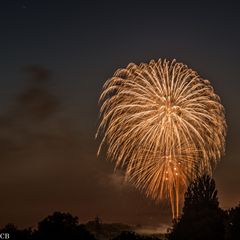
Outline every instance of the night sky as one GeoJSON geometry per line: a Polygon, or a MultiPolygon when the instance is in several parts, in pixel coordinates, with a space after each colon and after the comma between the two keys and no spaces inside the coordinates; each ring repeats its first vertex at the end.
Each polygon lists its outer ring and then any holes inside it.
{"type": "Polygon", "coordinates": [[[39,220],[57,210],[71,213],[78,216],[81,223],[91,219],[98,215],[105,222],[119,222],[152,226],[169,223],[171,215],[165,203],[158,205],[124,182],[121,172],[113,173],[113,164],[104,160],[104,155],[97,159],[96,154],[98,143],[94,138],[98,123],[98,98],[103,84],[114,72],[117,68],[124,67],[130,62],[138,63],[160,58],[177,59],[197,71],[204,78],[210,80],[225,107],[228,127],[227,146],[226,153],[214,173],[221,207],[228,208],[235,206],[240,200],[240,147],[240,115],[239,111],[240,89],[240,68],[239,64],[240,48],[240,8],[235,1],[205,1],[119,1],[101,1],[57,0],[1,0],[0,5],[0,126],[0,187],[1,191],[0,206],[0,226],[12,221],[20,227],[34,226],[39,220]]]}

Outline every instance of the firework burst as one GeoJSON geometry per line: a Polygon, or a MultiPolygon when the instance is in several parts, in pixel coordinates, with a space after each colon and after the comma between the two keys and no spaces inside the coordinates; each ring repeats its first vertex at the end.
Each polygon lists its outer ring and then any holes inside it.
{"type": "Polygon", "coordinates": [[[150,197],[158,201],[165,197],[170,200],[172,212],[174,218],[179,216],[179,202],[189,182],[196,177],[204,173],[211,174],[221,156],[224,152],[225,146],[226,125],[223,107],[220,102],[220,98],[216,95],[209,81],[203,79],[194,71],[181,63],[159,59],[158,61],[152,61],[138,65],[131,63],[124,69],[117,70],[112,77],[105,83],[100,97],[101,107],[101,121],[96,136],[102,132],[102,140],[98,151],[98,155],[105,143],[107,147],[107,158],[115,161],[115,167],[124,169],[126,179],[132,183],[139,189],[143,191],[150,197]]]}

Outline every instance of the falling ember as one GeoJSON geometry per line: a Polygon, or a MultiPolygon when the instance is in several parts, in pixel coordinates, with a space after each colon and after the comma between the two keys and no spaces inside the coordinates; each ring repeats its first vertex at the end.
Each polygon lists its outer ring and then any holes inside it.
{"type": "Polygon", "coordinates": [[[124,69],[117,70],[114,74],[104,85],[100,100],[102,104],[100,111],[101,115],[101,121],[96,136],[103,132],[103,137],[98,151],[98,155],[104,143],[107,143],[107,158],[115,161],[115,167],[124,169],[126,179],[139,189],[144,191],[146,195],[157,201],[167,197],[170,201],[173,218],[179,217],[179,203],[190,181],[196,177],[204,173],[212,174],[218,160],[225,151],[226,124],[225,120],[224,109],[220,102],[220,98],[215,93],[209,81],[203,79],[194,71],[181,63],[159,59],[158,61],[151,60],[149,64],[143,63],[139,65],[131,63],[124,69]]]}

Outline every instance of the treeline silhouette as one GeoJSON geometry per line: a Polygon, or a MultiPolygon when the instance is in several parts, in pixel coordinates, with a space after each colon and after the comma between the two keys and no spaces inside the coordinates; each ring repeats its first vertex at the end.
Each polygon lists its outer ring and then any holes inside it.
{"type": "Polygon", "coordinates": [[[115,223],[116,224],[103,224],[97,216],[96,219],[85,224],[79,224],[78,217],[74,217],[68,213],[55,212],[38,223],[37,229],[18,229],[15,225],[11,224],[7,224],[4,228],[0,229],[0,233],[8,233],[10,237],[9,239],[20,240],[60,240],[64,239],[71,240],[100,240],[104,239],[119,240],[125,239],[124,240],[132,239],[137,240],[157,240],[158,238],[151,236],[141,236],[131,231],[131,227],[127,225],[115,223]]]}
{"type": "Polygon", "coordinates": [[[185,195],[185,199],[184,206],[182,212],[182,216],[178,219],[174,220],[173,225],[166,236],[168,240],[236,240],[240,240],[240,204],[236,207],[229,210],[224,210],[219,207],[219,203],[217,195],[217,191],[215,186],[215,182],[209,175],[204,175],[198,178],[190,184],[185,195]]]}
{"type": "Polygon", "coordinates": [[[72,240],[155,240],[159,239],[174,240],[240,240],[240,204],[236,207],[229,210],[222,210],[219,206],[218,198],[214,180],[209,175],[204,175],[191,183],[185,195],[185,200],[181,218],[173,220],[173,225],[164,236],[143,236],[134,232],[134,229],[127,225],[121,224],[105,224],[101,222],[100,218],[96,217],[96,219],[85,224],[79,224],[78,218],[68,213],[55,212],[38,223],[37,229],[19,229],[12,224],[7,224],[4,228],[0,229],[0,233],[7,233],[10,235],[10,239],[19,240],[43,240],[54,239],[59,240],[63,239],[72,240]]]}

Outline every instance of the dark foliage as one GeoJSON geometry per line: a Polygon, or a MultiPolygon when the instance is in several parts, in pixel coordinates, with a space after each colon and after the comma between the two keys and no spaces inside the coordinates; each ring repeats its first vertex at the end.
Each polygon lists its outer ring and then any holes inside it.
{"type": "Polygon", "coordinates": [[[226,240],[239,240],[240,238],[240,203],[237,207],[230,209],[227,213],[226,233],[226,240]]]}
{"type": "Polygon", "coordinates": [[[123,231],[120,235],[114,238],[113,240],[137,240],[139,239],[137,234],[133,233],[134,232],[123,231]]]}
{"type": "Polygon", "coordinates": [[[4,228],[0,229],[0,233],[8,233],[10,237],[10,239],[23,240],[32,240],[32,230],[30,229],[25,229],[21,230],[16,227],[15,225],[11,224],[7,224],[4,228]]]}
{"type": "Polygon", "coordinates": [[[90,232],[93,233],[97,240],[98,239],[112,239],[119,235],[120,235],[121,232],[126,231],[131,231],[132,229],[131,227],[125,224],[117,223],[102,223],[101,219],[98,217],[94,218],[96,219],[90,221],[85,224],[86,229],[90,232]]]}
{"type": "Polygon", "coordinates": [[[39,222],[38,226],[38,230],[35,234],[34,239],[37,240],[59,239],[78,240],[95,240],[94,236],[88,232],[85,228],[85,226],[81,225],[78,224],[78,218],[72,216],[68,213],[64,213],[56,212],[53,215],[49,216],[40,222],[39,222]]]}
{"type": "MultiPolygon", "coordinates": [[[[236,207],[224,212],[224,211],[220,209],[214,180],[205,175],[200,178],[196,179],[189,187],[185,195],[185,201],[181,218],[174,220],[173,227],[165,237],[169,240],[240,240],[240,204],[236,207]]],[[[68,213],[55,212],[38,223],[38,228],[34,232],[31,228],[27,229],[18,229],[15,225],[11,224],[6,225],[4,228],[0,229],[0,233],[7,233],[10,235],[10,239],[19,240],[51,240],[55,239],[60,240],[98,240],[102,239],[121,240],[160,240],[164,236],[143,236],[131,231],[130,226],[118,223],[112,224],[103,224],[99,217],[98,217],[84,225],[79,224],[77,217],[74,217],[68,213]]]]}
{"type": "Polygon", "coordinates": [[[168,240],[212,240],[214,239],[219,240],[223,240],[225,235],[224,220],[224,212],[219,208],[219,204],[217,196],[217,191],[215,187],[215,182],[208,175],[204,175],[196,180],[190,184],[187,191],[185,195],[185,199],[182,217],[174,221],[173,227],[168,236],[168,240]]]}

